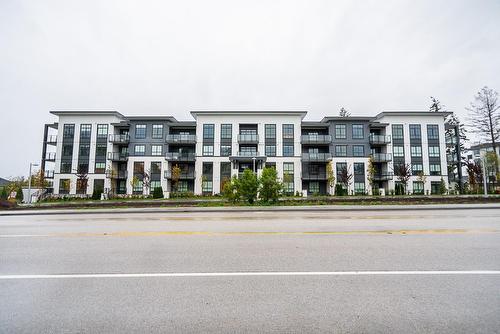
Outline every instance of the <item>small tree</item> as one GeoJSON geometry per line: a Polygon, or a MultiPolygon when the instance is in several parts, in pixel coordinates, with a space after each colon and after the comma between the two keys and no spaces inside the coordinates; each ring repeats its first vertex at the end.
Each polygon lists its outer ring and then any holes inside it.
{"type": "Polygon", "coordinates": [[[439,192],[442,196],[443,195],[447,193],[447,189],[446,184],[443,178],[441,176],[439,187],[439,192]]]}
{"type": "Polygon", "coordinates": [[[353,178],[353,174],[349,172],[349,166],[343,166],[340,171],[339,178],[340,183],[343,185],[344,190],[348,193],[349,188],[353,178]]]}
{"type": "Polygon", "coordinates": [[[396,164],[394,167],[394,174],[402,185],[403,187],[404,193],[406,193],[407,187],[408,182],[411,176],[411,165],[402,163],[403,164],[396,164]]]}
{"type": "Polygon", "coordinates": [[[75,174],[77,178],[77,194],[86,194],[88,185],[88,167],[82,165],[80,166],[79,166],[75,174]]]}
{"type": "Polygon", "coordinates": [[[373,188],[376,171],[373,156],[370,156],[368,161],[367,174],[367,179],[371,190],[373,195],[378,195],[378,189],[374,190],[376,189],[373,188]]]}
{"type": "Polygon", "coordinates": [[[153,198],[157,199],[162,198],[163,198],[163,191],[162,187],[155,187],[153,190],[153,198]]]}
{"type": "Polygon", "coordinates": [[[335,182],[336,180],[334,171],[333,166],[333,162],[331,161],[329,162],[328,162],[326,166],[326,170],[327,184],[330,189],[333,189],[335,186],[335,182]]]}
{"type": "Polygon", "coordinates": [[[235,203],[241,200],[241,198],[239,190],[239,180],[236,176],[232,176],[231,180],[225,182],[223,186],[223,194],[224,198],[233,203],[235,203]]]}
{"type": "Polygon", "coordinates": [[[351,114],[348,110],[343,107],[341,107],[339,112],[339,116],[342,117],[350,117],[351,115],[351,114]]]}
{"type": "Polygon", "coordinates": [[[148,196],[150,194],[151,180],[151,174],[149,170],[147,172],[146,169],[143,173],[143,178],[142,180],[143,184],[143,188],[148,196]]]}
{"type": "Polygon", "coordinates": [[[134,190],[138,185],[140,181],[140,180],[137,175],[134,175],[130,181],[130,184],[132,188],[132,192],[134,192],[134,190]]]}
{"type": "Polygon", "coordinates": [[[274,168],[267,168],[267,167],[263,169],[262,174],[260,178],[260,183],[259,196],[262,201],[266,203],[270,202],[273,203],[277,202],[282,192],[283,188],[283,184],[279,181],[276,169],[274,168]]]}
{"type": "Polygon", "coordinates": [[[427,180],[427,176],[425,175],[423,171],[421,171],[417,173],[417,181],[421,182],[423,185],[423,192],[425,195],[425,185],[427,180]]]}
{"type": "Polygon", "coordinates": [[[249,169],[245,169],[239,181],[239,185],[238,190],[242,198],[250,204],[252,204],[256,201],[258,193],[259,187],[259,181],[256,174],[249,169]]]}
{"type": "Polygon", "coordinates": [[[434,97],[431,96],[430,98],[431,100],[431,105],[429,109],[430,112],[435,112],[446,111],[444,110],[445,106],[443,105],[442,105],[440,101],[434,97]]]}
{"type": "Polygon", "coordinates": [[[177,192],[179,179],[180,179],[181,174],[182,170],[177,164],[172,167],[171,174],[172,190],[176,192],[177,192]]]}

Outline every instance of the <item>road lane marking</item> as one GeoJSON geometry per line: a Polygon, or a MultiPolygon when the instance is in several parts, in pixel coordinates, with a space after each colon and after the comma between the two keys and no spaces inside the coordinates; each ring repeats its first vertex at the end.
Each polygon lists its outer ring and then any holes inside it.
{"type": "Polygon", "coordinates": [[[408,229],[401,229],[397,230],[362,230],[340,231],[125,231],[103,232],[76,232],[56,233],[48,234],[0,235],[1,238],[14,238],[37,237],[142,237],[165,236],[241,236],[256,235],[260,236],[273,235],[389,235],[393,234],[398,235],[455,234],[497,233],[500,231],[495,229],[416,229],[412,230],[408,229]]]}
{"type": "Polygon", "coordinates": [[[56,279],[79,278],[144,278],[167,277],[219,277],[274,276],[357,276],[410,275],[500,275],[500,270],[486,270],[444,271],[434,271],[429,271],[342,271],[320,272],[206,272],[196,273],[192,272],[178,273],[118,273],[96,274],[45,274],[23,275],[0,275],[0,280],[41,279],[56,279]]]}

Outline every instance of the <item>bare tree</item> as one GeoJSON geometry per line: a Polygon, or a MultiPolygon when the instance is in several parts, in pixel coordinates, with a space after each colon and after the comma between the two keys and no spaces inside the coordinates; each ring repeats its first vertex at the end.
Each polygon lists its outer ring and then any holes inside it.
{"type": "Polygon", "coordinates": [[[145,170],[143,173],[143,177],[142,180],[143,184],[143,188],[145,189],[147,194],[149,195],[150,194],[151,178],[151,173],[149,170],[145,170]]]}
{"type": "MultiPolygon", "coordinates": [[[[474,96],[475,102],[471,102],[470,107],[466,108],[469,112],[470,125],[473,133],[477,133],[481,139],[489,141],[490,139],[494,148],[496,148],[496,144],[500,137],[500,105],[498,102],[498,92],[485,86],[474,96]]],[[[499,172],[498,158],[495,164],[495,175],[499,172]]]]}
{"type": "Polygon", "coordinates": [[[478,193],[478,190],[479,186],[483,181],[483,175],[481,163],[478,161],[471,160],[467,160],[465,165],[467,170],[470,190],[473,192],[478,193]]]}
{"type": "Polygon", "coordinates": [[[88,166],[84,165],[80,165],[77,170],[75,174],[77,178],[77,184],[76,182],[77,192],[79,194],[85,194],[87,190],[88,182],[88,166]]]}
{"type": "Polygon", "coordinates": [[[339,178],[340,183],[344,185],[345,189],[349,190],[348,189],[351,183],[353,176],[353,174],[349,172],[349,166],[343,166],[340,171],[339,178]]]}
{"type": "Polygon", "coordinates": [[[411,166],[409,163],[405,164],[401,163],[394,165],[393,171],[394,169],[394,174],[401,183],[403,185],[405,193],[406,193],[407,185],[410,178],[412,174],[411,173],[411,166]]]}
{"type": "Polygon", "coordinates": [[[181,174],[182,170],[177,164],[173,166],[171,172],[171,177],[172,191],[177,192],[178,188],[178,184],[181,174]]]}
{"type": "Polygon", "coordinates": [[[339,116],[342,117],[350,117],[351,115],[351,114],[348,110],[343,107],[341,107],[339,112],[339,116]]]}

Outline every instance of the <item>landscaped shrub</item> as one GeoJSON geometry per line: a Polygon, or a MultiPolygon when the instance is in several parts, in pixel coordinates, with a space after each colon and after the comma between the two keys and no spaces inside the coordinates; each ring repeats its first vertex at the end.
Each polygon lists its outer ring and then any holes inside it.
{"type": "Polygon", "coordinates": [[[22,188],[18,188],[16,191],[16,201],[18,202],[22,202],[24,198],[22,188]]]}
{"type": "Polygon", "coordinates": [[[153,191],[153,198],[156,199],[163,198],[163,191],[162,187],[155,187],[153,191]]]}
{"type": "Polygon", "coordinates": [[[395,189],[395,195],[403,195],[405,194],[405,190],[403,184],[397,183],[396,182],[395,189]]]}
{"type": "Polygon", "coordinates": [[[243,199],[250,204],[252,204],[256,201],[258,193],[259,187],[259,180],[254,172],[249,169],[245,169],[238,183],[239,187],[238,186],[238,191],[243,199]]]}
{"type": "Polygon", "coordinates": [[[338,196],[346,196],[347,194],[347,189],[344,188],[342,184],[336,184],[335,187],[335,195],[338,196]]]}
{"type": "Polygon", "coordinates": [[[0,199],[3,200],[7,200],[8,196],[7,192],[4,186],[0,192],[0,199]]]}
{"type": "Polygon", "coordinates": [[[275,203],[279,198],[281,194],[283,189],[283,185],[278,179],[277,172],[275,168],[264,168],[260,180],[260,184],[261,186],[259,190],[259,196],[262,201],[267,203],[268,202],[275,203]]]}
{"type": "Polygon", "coordinates": [[[187,192],[174,192],[170,193],[170,198],[190,198],[195,197],[195,196],[193,192],[185,191],[187,192]]]}
{"type": "Polygon", "coordinates": [[[241,198],[240,194],[238,190],[239,186],[239,181],[237,177],[233,175],[233,178],[229,181],[225,182],[223,189],[223,193],[222,194],[224,198],[230,202],[235,203],[241,200],[241,198]]]}
{"type": "Polygon", "coordinates": [[[94,188],[91,199],[94,200],[99,200],[101,199],[101,195],[103,192],[103,190],[99,188],[96,188],[95,190],[94,188]]]}
{"type": "Polygon", "coordinates": [[[439,188],[439,193],[442,195],[446,194],[447,192],[446,184],[443,178],[441,176],[439,188]]]}

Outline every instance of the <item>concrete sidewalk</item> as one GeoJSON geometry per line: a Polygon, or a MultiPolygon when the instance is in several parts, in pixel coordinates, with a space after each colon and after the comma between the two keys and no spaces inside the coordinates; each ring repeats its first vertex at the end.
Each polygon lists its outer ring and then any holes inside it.
{"type": "Polygon", "coordinates": [[[300,206],[239,206],[217,207],[177,207],[113,208],[97,209],[91,208],[69,209],[20,210],[6,211],[0,211],[0,216],[50,215],[96,214],[117,213],[168,213],[205,212],[209,213],[226,212],[242,212],[293,211],[297,212],[314,211],[391,211],[418,210],[451,210],[474,209],[500,209],[500,203],[488,203],[486,204],[447,204],[403,205],[322,205],[300,206]]]}

